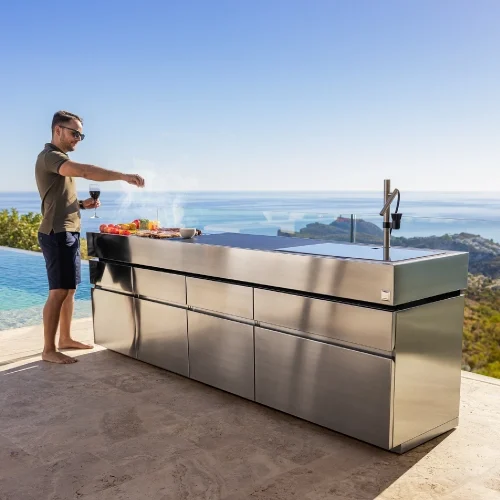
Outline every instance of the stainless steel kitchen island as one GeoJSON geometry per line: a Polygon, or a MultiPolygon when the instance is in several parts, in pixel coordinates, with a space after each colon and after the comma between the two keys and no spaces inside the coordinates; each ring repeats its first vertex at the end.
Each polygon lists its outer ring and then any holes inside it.
{"type": "Polygon", "coordinates": [[[457,426],[459,411],[463,314],[468,262],[468,253],[392,248],[390,261],[384,258],[382,248],[293,238],[236,234],[204,235],[191,240],[160,240],[88,232],[90,266],[95,342],[112,350],[315,423],[394,452],[404,452],[457,426]]]}

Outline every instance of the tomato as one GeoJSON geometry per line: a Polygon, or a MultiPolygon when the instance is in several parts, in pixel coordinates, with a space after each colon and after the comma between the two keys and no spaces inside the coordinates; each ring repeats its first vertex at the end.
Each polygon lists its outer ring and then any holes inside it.
{"type": "Polygon", "coordinates": [[[131,234],[129,230],[125,230],[120,233],[123,234],[125,236],[129,236],[131,234]]]}
{"type": "Polygon", "coordinates": [[[107,225],[105,224],[101,224],[99,228],[100,232],[106,232],[104,231],[107,227],[107,225]]]}
{"type": "Polygon", "coordinates": [[[115,235],[119,234],[120,230],[115,227],[111,227],[113,228],[109,229],[109,233],[111,234],[115,234],[115,235]]]}
{"type": "Polygon", "coordinates": [[[140,220],[137,219],[132,222],[136,225],[137,230],[138,229],[140,228],[140,220]]]}

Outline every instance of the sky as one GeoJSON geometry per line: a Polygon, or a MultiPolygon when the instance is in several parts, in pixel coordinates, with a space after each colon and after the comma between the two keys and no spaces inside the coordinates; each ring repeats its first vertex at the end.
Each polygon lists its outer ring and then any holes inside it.
{"type": "MultiPolygon", "coordinates": [[[[50,139],[50,123],[55,110],[64,109],[83,116],[86,138],[70,156],[73,160],[145,176],[148,190],[379,190],[387,177],[401,190],[500,191],[500,4],[499,0],[211,0],[44,2],[43,1],[0,2],[0,146],[0,191],[35,191],[34,166],[37,154],[50,139]]],[[[110,183],[105,189],[124,189],[123,183],[110,183]]]]}

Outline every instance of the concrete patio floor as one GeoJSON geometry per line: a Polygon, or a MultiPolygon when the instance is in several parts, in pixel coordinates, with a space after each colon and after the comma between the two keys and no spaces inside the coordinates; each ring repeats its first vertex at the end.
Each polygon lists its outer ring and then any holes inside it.
{"type": "MultiPolygon", "coordinates": [[[[9,330],[0,330],[0,366],[20,360],[34,359],[43,350],[43,329],[42,325],[38,325],[9,330]]],[[[91,318],[73,320],[72,327],[73,335],[81,341],[92,344],[93,342],[93,328],[91,318]]]]}
{"type": "MultiPolygon", "coordinates": [[[[187,500],[300,499],[306,500],[351,499],[417,500],[421,499],[474,500],[500,499],[500,380],[463,373],[460,427],[401,456],[387,452],[259,405],[100,348],[78,354],[79,362],[72,365],[51,365],[31,356],[39,350],[41,331],[39,327],[0,333],[0,500],[64,500],[73,499],[96,500],[187,500]]],[[[92,339],[91,321],[75,321],[75,336],[82,340],[92,339]]]]}

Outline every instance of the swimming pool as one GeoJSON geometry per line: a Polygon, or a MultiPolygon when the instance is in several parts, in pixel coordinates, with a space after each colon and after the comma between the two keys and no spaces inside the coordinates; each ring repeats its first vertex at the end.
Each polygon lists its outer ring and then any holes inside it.
{"type": "MultiPolygon", "coordinates": [[[[45,262],[41,253],[25,251],[0,247],[0,331],[8,329],[34,325],[42,323],[42,313],[48,292],[48,285],[45,267],[45,262]]],[[[90,296],[89,269],[87,262],[82,262],[82,283],[78,288],[75,297],[75,307],[74,318],[80,318],[92,316],[90,296]]]]}

